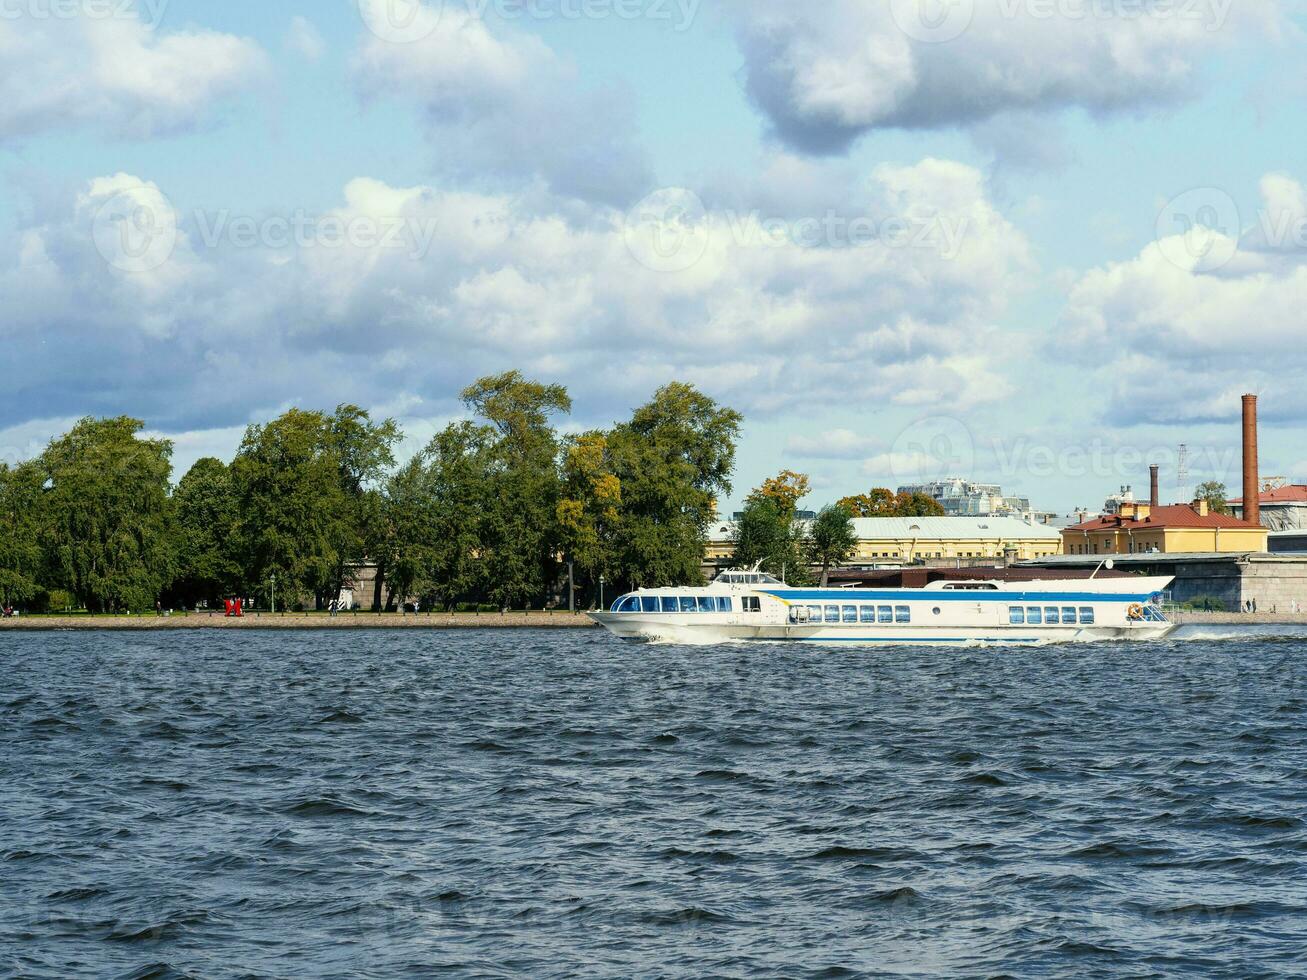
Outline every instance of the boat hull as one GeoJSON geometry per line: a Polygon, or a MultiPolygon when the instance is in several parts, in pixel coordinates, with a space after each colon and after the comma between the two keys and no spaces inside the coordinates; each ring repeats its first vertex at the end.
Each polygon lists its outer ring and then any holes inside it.
{"type": "Polygon", "coordinates": [[[590,613],[593,620],[621,638],[636,641],[699,645],[748,641],[789,642],[839,646],[961,646],[994,645],[1038,646],[1056,643],[1161,640],[1178,628],[1172,623],[1135,623],[1118,626],[983,626],[873,626],[808,624],[790,625],[761,624],[750,625],[728,622],[687,621],[638,614],[590,613]]]}

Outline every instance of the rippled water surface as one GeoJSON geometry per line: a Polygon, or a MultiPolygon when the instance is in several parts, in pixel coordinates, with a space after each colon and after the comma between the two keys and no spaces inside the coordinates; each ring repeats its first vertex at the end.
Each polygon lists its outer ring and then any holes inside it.
{"type": "Polygon", "coordinates": [[[844,976],[863,974],[1302,975],[1307,961],[1307,639],[1267,631],[1126,647],[1062,647],[1030,651],[636,647],[597,632],[0,634],[0,975],[47,976],[745,975],[844,976]]]}

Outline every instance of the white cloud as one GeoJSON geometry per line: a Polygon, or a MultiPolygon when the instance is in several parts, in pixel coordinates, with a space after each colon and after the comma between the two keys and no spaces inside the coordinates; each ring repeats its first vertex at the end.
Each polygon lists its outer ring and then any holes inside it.
{"type": "Polygon", "coordinates": [[[862,134],[880,128],[932,129],[975,124],[1010,112],[1043,112],[1073,107],[1104,114],[1173,102],[1190,96],[1199,84],[1199,70],[1214,49],[1252,28],[1275,29],[1279,16],[1273,4],[1220,2],[1150,5],[1034,0],[962,0],[948,4],[919,4],[914,0],[831,0],[827,3],[796,5],[786,0],[754,0],[736,5],[749,94],[787,144],[807,152],[841,152],[862,134]]]}
{"type": "Polygon", "coordinates": [[[1200,239],[1171,236],[1149,244],[1135,258],[1094,269],[1083,275],[1072,289],[1049,352],[1063,358],[1082,357],[1095,363],[1108,381],[1105,407],[1114,420],[1197,423],[1237,415],[1240,393],[1260,390],[1282,415],[1307,418],[1307,397],[1295,379],[1307,366],[1301,342],[1301,311],[1307,308],[1307,252],[1267,242],[1259,230],[1268,216],[1300,213],[1303,190],[1291,179],[1277,177],[1263,181],[1262,211],[1240,242],[1210,231],[1200,239]]]}
{"type": "Polygon", "coordinates": [[[67,127],[91,127],[119,137],[144,138],[189,130],[208,119],[213,104],[246,89],[265,68],[265,58],[256,43],[227,34],[204,31],[157,33],[139,20],[127,17],[26,18],[0,18],[0,143],[67,127]]]}
{"type": "Polygon", "coordinates": [[[837,428],[816,432],[789,436],[786,445],[786,452],[797,457],[809,459],[862,459],[880,447],[879,441],[848,429],[837,428]]]}
{"type": "Polygon", "coordinates": [[[342,204],[322,219],[348,229],[364,219],[397,232],[395,241],[369,244],[312,237],[303,245],[263,242],[250,248],[204,231],[214,217],[188,213],[151,182],[125,175],[91,181],[72,209],[42,216],[1,246],[15,261],[0,263],[0,291],[18,299],[3,325],[8,358],[23,367],[21,384],[0,394],[0,409],[13,417],[131,411],[173,431],[228,427],[290,402],[328,407],[346,399],[369,405],[407,395],[406,414],[434,416],[449,411],[451,394],[480,373],[512,367],[570,384],[591,410],[619,412],[673,377],[695,382],[740,408],[755,413],[801,412],[838,402],[850,408],[943,401],[962,407],[1003,398],[1009,386],[990,356],[1007,299],[1022,288],[1031,267],[1026,241],[986,199],[980,174],[960,164],[930,159],[912,166],[879,168],[867,180],[881,211],[948,218],[966,231],[954,252],[880,239],[846,248],[767,240],[753,220],[711,211],[699,216],[705,247],[701,260],[680,272],[658,272],[635,259],[622,212],[599,205],[579,213],[572,201],[552,210],[514,197],[352,180],[342,204]],[[136,205],[164,212],[145,224],[175,233],[166,261],[137,270],[106,261],[95,234],[105,201],[126,195],[128,216],[136,205]]]}
{"type": "Polygon", "coordinates": [[[382,31],[368,32],[355,57],[353,73],[359,93],[368,99],[398,98],[415,101],[423,113],[442,172],[461,177],[483,176],[486,171],[522,180],[542,177],[552,192],[612,204],[627,203],[649,184],[648,168],[643,155],[634,148],[633,108],[630,97],[617,88],[590,92],[580,84],[574,69],[534,35],[524,34],[496,37],[481,19],[460,5],[445,5],[443,10],[411,2],[411,37],[393,41],[382,31]]]}
{"type": "Polygon", "coordinates": [[[304,16],[294,16],[287,34],[286,43],[288,48],[310,61],[319,61],[326,52],[326,42],[313,23],[304,16]]]}

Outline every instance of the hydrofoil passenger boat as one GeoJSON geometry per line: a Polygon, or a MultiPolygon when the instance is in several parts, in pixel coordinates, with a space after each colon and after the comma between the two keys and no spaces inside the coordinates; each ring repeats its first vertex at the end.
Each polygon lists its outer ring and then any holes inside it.
{"type": "Polygon", "coordinates": [[[757,570],[724,572],[708,586],[642,590],[620,597],[608,611],[589,615],[617,636],[629,639],[693,644],[753,640],[872,645],[927,644],[935,645],[1042,644],[1053,642],[1162,639],[1176,628],[1161,611],[1161,595],[1174,579],[1167,577],[1048,579],[1018,582],[962,578],[933,581],[920,588],[806,588],[790,586],[757,570]]]}

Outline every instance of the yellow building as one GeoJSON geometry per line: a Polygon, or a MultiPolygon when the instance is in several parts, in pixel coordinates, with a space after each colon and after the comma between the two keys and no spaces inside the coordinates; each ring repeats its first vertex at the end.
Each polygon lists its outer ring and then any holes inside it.
{"type": "MultiPolygon", "coordinates": [[[[856,553],[851,561],[861,564],[905,564],[946,560],[1007,559],[1013,560],[1045,557],[1061,553],[1061,538],[1057,529],[1012,518],[990,517],[914,517],[910,518],[861,518],[853,520],[857,539],[856,553]]],[[[729,560],[734,551],[734,522],[720,522],[711,526],[706,556],[709,563],[720,564],[729,560]]]]}
{"type": "Polygon", "coordinates": [[[1209,512],[1207,501],[1199,501],[1192,505],[1169,505],[1153,507],[1146,503],[1123,503],[1120,514],[1105,516],[1062,530],[1063,553],[1070,555],[1165,553],[1240,553],[1265,552],[1268,548],[1268,530],[1262,526],[1245,522],[1234,517],[1209,512]]]}

